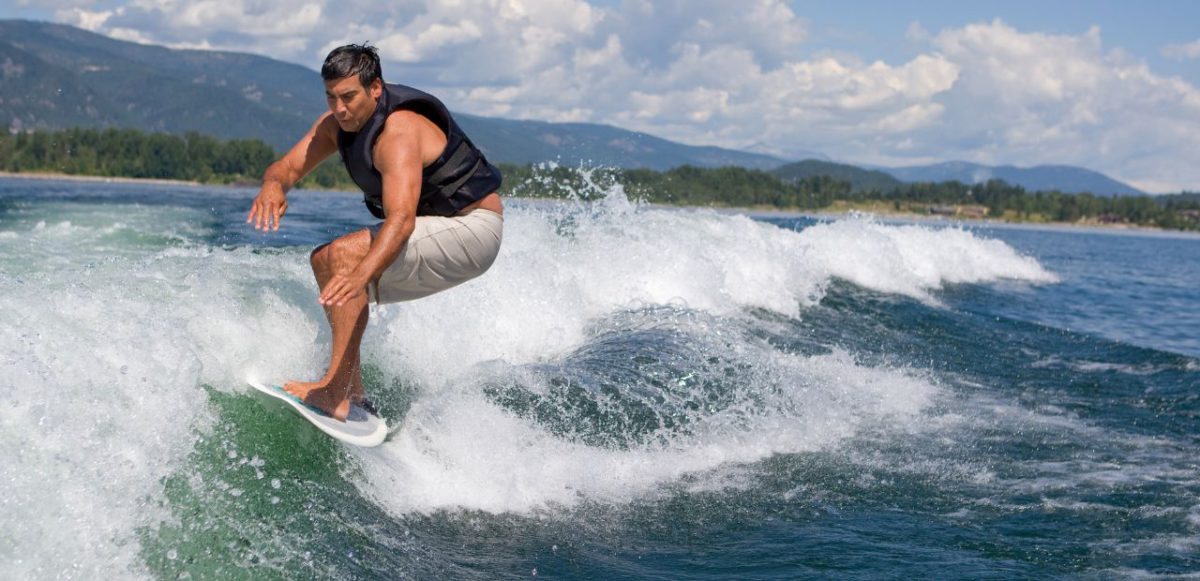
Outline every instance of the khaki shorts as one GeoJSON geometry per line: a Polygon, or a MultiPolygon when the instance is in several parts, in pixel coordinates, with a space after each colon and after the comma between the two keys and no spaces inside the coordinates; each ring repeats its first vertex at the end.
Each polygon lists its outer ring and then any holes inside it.
{"type": "MultiPolygon", "coordinates": [[[[451,217],[418,216],[413,233],[393,263],[382,273],[377,281],[367,286],[370,299],[379,304],[414,300],[448,289],[483,274],[495,262],[502,239],[503,218],[500,214],[484,209],[476,209],[464,215],[451,217]]],[[[373,241],[381,224],[369,228],[373,241]]]]}

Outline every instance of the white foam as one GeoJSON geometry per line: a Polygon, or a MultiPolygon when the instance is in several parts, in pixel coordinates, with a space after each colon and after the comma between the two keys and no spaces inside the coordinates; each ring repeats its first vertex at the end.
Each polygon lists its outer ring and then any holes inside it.
{"type": "Polygon", "coordinates": [[[137,531],[166,517],[159,504],[162,479],[175,471],[191,451],[194,438],[214,421],[202,383],[226,390],[241,385],[241,373],[257,360],[296,367],[312,365],[317,356],[315,323],[281,298],[290,284],[300,285],[303,250],[286,257],[178,246],[166,250],[133,237],[123,241],[109,238],[115,233],[148,234],[162,240],[184,240],[191,234],[180,234],[205,219],[201,212],[132,206],[78,206],[42,209],[54,218],[28,211],[26,218],[5,223],[18,237],[0,237],[0,367],[0,481],[4,482],[0,514],[0,578],[120,578],[148,576],[141,562],[137,531]]]}
{"type": "MultiPolygon", "coordinates": [[[[1040,358],[1030,365],[1035,368],[1067,368],[1080,373],[1094,373],[1113,372],[1137,376],[1147,376],[1178,368],[1177,364],[1154,364],[1150,363],[1130,364],[1103,362],[1094,361],[1083,359],[1064,359],[1056,354],[1040,358]]],[[[1189,370],[1186,363],[1183,370],[1189,370]]]]}
{"type": "MultiPolygon", "coordinates": [[[[595,205],[510,207],[506,215],[505,238],[500,257],[490,273],[453,291],[378,310],[365,343],[368,358],[383,367],[388,375],[412,378],[424,389],[392,441],[365,455],[366,492],[397,513],[455,508],[495,511],[533,511],[551,506],[574,504],[582,499],[625,501],[687,474],[710,471],[727,463],[744,464],[781,452],[815,449],[835,444],[886,418],[903,417],[888,429],[913,430],[935,387],[919,373],[859,366],[846,353],[810,358],[780,355],[767,348],[742,354],[756,370],[750,389],[778,394],[770,403],[748,397],[742,405],[756,408],[734,420],[717,413],[701,422],[704,428],[661,448],[603,449],[563,439],[529,419],[515,417],[480,394],[477,364],[490,361],[509,368],[557,359],[586,343],[604,317],[650,305],[671,305],[734,321],[756,307],[795,317],[821,299],[829,282],[840,277],[871,289],[927,299],[944,284],[1015,279],[1049,283],[1055,277],[1002,243],[959,230],[885,225],[860,219],[820,225],[797,232],[723,213],[638,208],[617,195],[595,205]]],[[[735,345],[747,341],[734,326],[716,325],[704,331],[735,345]]]]}
{"type": "Polygon", "coordinates": [[[809,251],[809,256],[820,272],[828,276],[840,278],[879,292],[900,294],[924,300],[931,299],[930,291],[954,283],[985,283],[1000,280],[1017,280],[1038,283],[1057,283],[1057,277],[1045,269],[1033,258],[1021,255],[1002,241],[982,238],[960,228],[933,228],[921,225],[885,225],[863,217],[812,226],[799,233],[809,251]]]}
{"type": "Polygon", "coordinates": [[[515,416],[484,397],[477,385],[466,384],[420,400],[408,412],[397,435],[382,447],[359,452],[365,474],[364,492],[395,514],[460,509],[523,513],[574,506],[583,501],[619,503],[654,494],[658,487],[690,474],[706,477],[692,487],[703,487],[705,478],[714,478],[720,487],[728,481],[726,471],[705,474],[728,464],[749,464],[774,454],[815,450],[833,445],[861,429],[882,422],[903,424],[918,421],[919,412],[927,407],[937,390],[925,380],[892,370],[860,367],[845,352],[809,358],[760,353],[758,374],[773,385],[746,385],[744,398],[731,407],[701,418],[692,430],[661,442],[622,449],[602,448],[559,437],[530,419],[515,416]]]}
{"type": "Polygon", "coordinates": [[[1001,241],[980,238],[964,230],[882,225],[862,218],[820,225],[796,232],[738,216],[702,211],[657,210],[634,207],[626,202],[568,211],[511,208],[506,215],[505,238],[498,261],[486,275],[459,288],[411,303],[385,307],[368,333],[383,333],[381,358],[395,374],[417,374],[424,384],[440,384],[471,363],[494,359],[520,363],[553,357],[581,343],[592,321],[619,310],[648,305],[679,305],[718,315],[735,315],[757,307],[794,317],[821,299],[829,282],[838,277],[873,290],[932,300],[931,292],[948,283],[984,283],[1007,279],[1044,283],[1057,280],[1032,258],[1021,256],[1001,241]]]}

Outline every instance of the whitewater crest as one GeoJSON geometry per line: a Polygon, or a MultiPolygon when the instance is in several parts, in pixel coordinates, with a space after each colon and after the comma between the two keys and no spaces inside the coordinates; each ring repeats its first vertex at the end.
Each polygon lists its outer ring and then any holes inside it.
{"type": "Polygon", "coordinates": [[[368,333],[383,335],[366,343],[383,345],[384,364],[393,375],[412,374],[428,386],[442,383],[465,365],[497,359],[519,364],[561,356],[585,342],[593,323],[619,312],[650,306],[677,306],[717,316],[737,317],[756,308],[798,318],[804,309],[818,303],[834,280],[844,280],[873,291],[935,302],[935,292],[950,283],[984,284],[1004,280],[1041,284],[1055,282],[1057,277],[1001,241],[983,238],[961,229],[886,225],[862,218],[819,224],[795,232],[740,215],[700,210],[661,209],[630,202],[619,189],[596,201],[512,203],[506,217],[504,245],[493,269],[476,281],[416,302],[384,307],[368,333]],[[440,347],[449,344],[461,345],[453,353],[440,347]]]}
{"type": "Polygon", "coordinates": [[[761,310],[795,318],[822,299],[833,280],[844,280],[874,291],[934,302],[936,291],[948,284],[1017,280],[1050,283],[1055,276],[1003,243],[957,229],[886,225],[860,218],[821,224],[795,231],[730,213],[656,208],[634,202],[618,191],[596,199],[509,205],[504,246],[493,270],[477,281],[418,302],[384,308],[376,321],[368,357],[389,376],[410,378],[423,388],[393,439],[376,452],[363,453],[364,492],[398,514],[458,508],[524,512],[573,505],[583,499],[625,502],[686,475],[709,473],[727,465],[752,463],[776,453],[822,449],[881,422],[909,430],[938,391],[935,381],[918,370],[863,366],[845,349],[813,356],[781,352],[753,337],[754,312],[761,310]]]}

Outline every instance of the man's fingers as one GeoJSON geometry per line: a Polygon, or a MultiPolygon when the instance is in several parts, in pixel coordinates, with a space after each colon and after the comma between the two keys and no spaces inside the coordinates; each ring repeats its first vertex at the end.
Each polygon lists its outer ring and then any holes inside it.
{"type": "Polygon", "coordinates": [[[257,204],[256,214],[255,229],[257,229],[264,232],[271,229],[273,213],[270,204],[257,204]]]}
{"type": "Polygon", "coordinates": [[[341,306],[358,294],[356,290],[352,288],[346,287],[341,290],[336,296],[331,299],[330,303],[336,306],[341,306]]]}
{"type": "Polygon", "coordinates": [[[264,232],[279,229],[282,218],[286,212],[288,205],[286,199],[261,195],[253,201],[245,221],[255,229],[264,232]]]}
{"type": "Polygon", "coordinates": [[[354,288],[348,280],[340,275],[336,275],[327,284],[324,290],[319,297],[319,303],[325,306],[340,306],[344,304],[349,300],[357,296],[362,289],[354,288]]]}
{"type": "Polygon", "coordinates": [[[324,305],[330,304],[331,300],[340,289],[342,284],[343,279],[339,276],[335,276],[327,284],[319,298],[319,302],[324,305]]]}
{"type": "Polygon", "coordinates": [[[253,212],[255,213],[254,228],[261,230],[262,224],[264,218],[265,210],[262,203],[260,202],[255,204],[253,212]]]}

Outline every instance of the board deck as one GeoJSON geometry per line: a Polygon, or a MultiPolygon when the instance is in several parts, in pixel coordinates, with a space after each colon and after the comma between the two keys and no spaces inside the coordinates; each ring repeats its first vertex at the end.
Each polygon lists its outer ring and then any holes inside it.
{"type": "Polygon", "coordinates": [[[255,379],[247,379],[247,383],[258,391],[286,404],[292,409],[319,429],[334,438],[350,444],[366,447],[379,446],[387,436],[387,426],[385,420],[358,405],[352,405],[346,421],[342,423],[318,409],[307,405],[300,399],[284,390],[280,386],[263,384],[255,379]]]}

